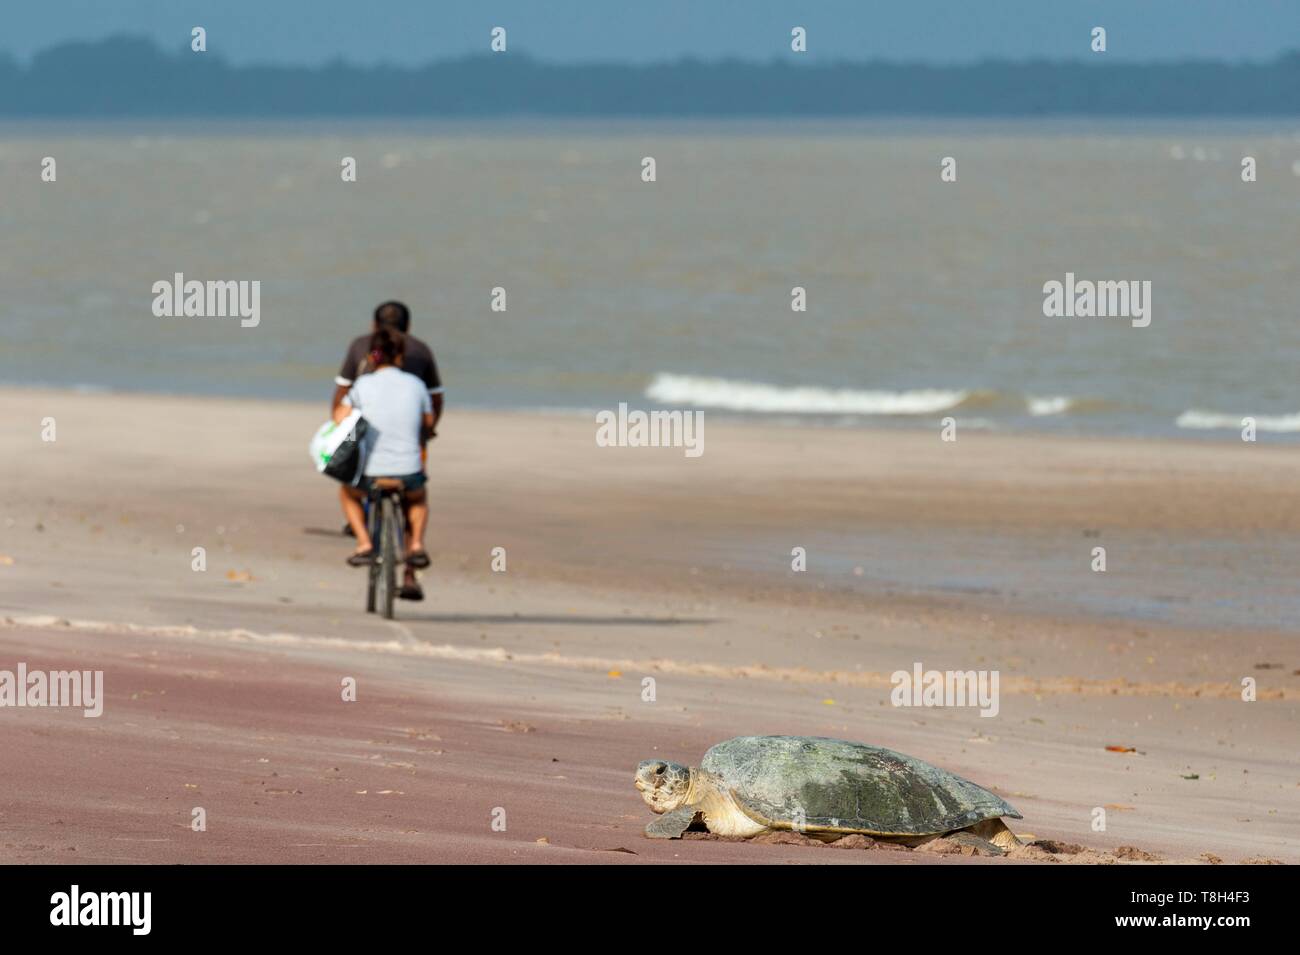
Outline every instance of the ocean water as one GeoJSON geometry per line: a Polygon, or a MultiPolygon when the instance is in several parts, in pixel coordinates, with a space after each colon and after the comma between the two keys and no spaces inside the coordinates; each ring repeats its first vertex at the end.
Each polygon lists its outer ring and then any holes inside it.
{"type": "Polygon", "coordinates": [[[581,122],[583,123],[29,124],[0,126],[0,383],[325,399],[348,339],[366,329],[374,304],[395,296],[412,306],[413,332],[433,345],[453,404],[523,409],[679,406],[794,421],[929,428],[949,414],[974,427],[1114,434],[1182,434],[1237,441],[1243,415],[1255,416],[1262,441],[1300,437],[1300,258],[1300,123],[581,122]],[[237,318],[155,317],[152,284],[178,273],[187,279],[261,281],[260,324],[244,329],[237,318]],[[1151,282],[1151,325],[1135,329],[1127,318],[1045,317],[1043,284],[1066,278],[1151,282]],[[356,157],[358,182],[340,180],[342,157],[356,157]],[[957,159],[957,182],[940,182],[940,160],[957,159]],[[1241,157],[1255,157],[1259,181],[1242,182],[1241,157]],[[40,181],[42,157],[56,158],[57,182],[40,181]],[[792,287],[807,289],[807,312],[791,311],[792,287]],[[644,156],[655,157],[657,182],[641,181],[644,156]],[[495,287],[506,289],[506,311],[491,310],[495,287]]]}

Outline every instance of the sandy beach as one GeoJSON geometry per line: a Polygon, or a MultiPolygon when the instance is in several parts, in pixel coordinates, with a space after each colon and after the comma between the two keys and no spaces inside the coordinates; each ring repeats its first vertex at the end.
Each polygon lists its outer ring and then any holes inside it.
{"type": "Polygon", "coordinates": [[[348,567],[334,483],[313,472],[305,448],[326,404],[34,390],[1,390],[0,447],[9,479],[0,488],[0,668],[104,670],[104,715],[54,708],[1,709],[0,862],[768,862],[931,864],[1300,861],[1300,770],[1296,758],[1300,678],[1287,556],[1300,536],[1300,448],[1230,442],[1080,438],[964,431],[950,444],[932,432],[789,426],[708,417],[704,455],[689,459],[680,448],[597,448],[588,416],[450,411],[430,452],[432,512],[424,603],[402,603],[392,623],[363,613],[364,574],[348,567]],[[711,744],[736,734],[830,735],[888,746],[952,770],[998,793],[1024,813],[1015,832],[1084,851],[1019,853],[1010,861],[915,851],[643,838],[650,815],[631,784],[636,762],[655,756],[694,764],[711,744]],[[891,706],[890,674],[919,664],[938,670],[998,670],[999,710],[891,706]],[[1094,547],[1107,548],[1107,573],[1091,569],[1094,547]],[[807,571],[790,570],[794,547],[807,549],[807,571]],[[341,681],[357,680],[357,702],[342,701],[341,681]],[[191,831],[193,808],[206,811],[207,831],[191,831]],[[506,572],[492,571],[493,548],[505,548],[506,572]],[[1257,700],[1242,701],[1244,678],[1255,680],[1257,700]]]}

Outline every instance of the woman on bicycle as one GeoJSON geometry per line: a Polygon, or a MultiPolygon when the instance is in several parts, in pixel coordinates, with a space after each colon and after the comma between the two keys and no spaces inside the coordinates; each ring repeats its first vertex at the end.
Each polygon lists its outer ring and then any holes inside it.
{"type": "Polygon", "coordinates": [[[358,546],[346,562],[353,566],[365,566],[373,562],[375,556],[362,505],[373,478],[398,478],[403,482],[409,532],[406,536],[406,568],[427,568],[430,562],[423,545],[428,515],[426,476],[422,468],[422,450],[432,433],[434,421],[428,387],[421,379],[402,370],[404,335],[392,328],[378,328],[371,337],[367,372],[358,377],[334,413],[335,422],[344,420],[353,409],[359,410],[368,423],[368,448],[360,488],[343,485],[340,489],[342,504],[358,546]]]}

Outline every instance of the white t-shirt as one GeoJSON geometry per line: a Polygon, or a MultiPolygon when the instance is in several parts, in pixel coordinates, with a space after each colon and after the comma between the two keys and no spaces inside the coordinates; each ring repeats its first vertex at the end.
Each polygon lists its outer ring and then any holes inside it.
{"type": "Polygon", "coordinates": [[[419,473],[422,469],[420,435],[423,415],[432,413],[430,396],[427,387],[421,379],[394,366],[388,366],[358,378],[344,399],[344,403],[359,410],[368,423],[369,451],[363,473],[369,477],[393,477],[419,473]]]}

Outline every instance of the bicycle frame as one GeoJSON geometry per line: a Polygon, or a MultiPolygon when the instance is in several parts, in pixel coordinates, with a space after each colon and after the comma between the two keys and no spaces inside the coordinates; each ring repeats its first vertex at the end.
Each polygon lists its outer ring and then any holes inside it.
{"type": "Polygon", "coordinates": [[[401,489],[371,487],[367,495],[369,527],[374,558],[369,567],[366,611],[381,612],[385,618],[392,619],[397,585],[397,566],[403,561],[404,547],[403,542],[405,521],[404,510],[404,495],[401,489]]]}

